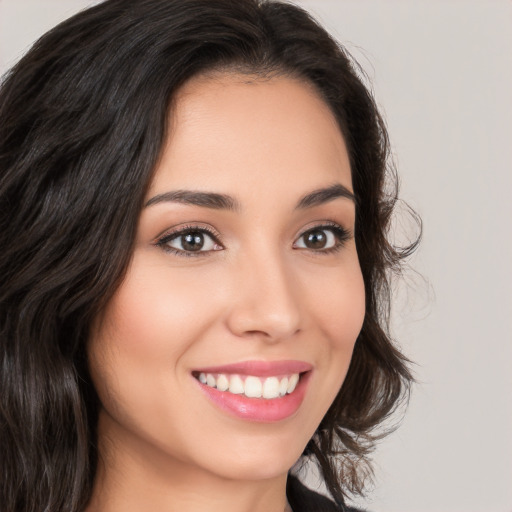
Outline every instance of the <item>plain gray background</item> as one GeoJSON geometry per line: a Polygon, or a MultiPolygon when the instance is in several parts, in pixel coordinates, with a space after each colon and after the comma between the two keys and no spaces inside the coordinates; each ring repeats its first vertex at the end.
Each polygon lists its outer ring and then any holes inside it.
{"type": "MultiPolygon", "coordinates": [[[[417,210],[424,220],[424,241],[411,263],[416,272],[407,272],[407,285],[398,288],[393,330],[405,352],[416,362],[415,373],[420,383],[415,387],[410,406],[400,429],[380,445],[376,454],[377,486],[363,504],[373,512],[512,512],[512,153],[512,2],[505,0],[357,0],[303,0],[298,2],[316,15],[339,40],[345,44],[369,74],[378,101],[388,122],[395,160],[402,180],[402,197],[417,210]]],[[[61,20],[93,2],[86,0],[0,0],[0,72],[10,67],[38,36],[61,20]]],[[[398,239],[402,239],[409,223],[399,221],[398,239]]]]}

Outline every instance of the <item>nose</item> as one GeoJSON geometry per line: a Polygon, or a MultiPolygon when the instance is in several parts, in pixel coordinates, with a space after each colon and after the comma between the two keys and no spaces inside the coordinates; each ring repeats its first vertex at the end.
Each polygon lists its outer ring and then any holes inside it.
{"type": "Polygon", "coordinates": [[[269,253],[253,257],[240,263],[234,276],[233,287],[233,305],[229,312],[227,320],[230,331],[239,337],[250,338],[258,337],[263,339],[268,343],[277,342],[291,337],[301,329],[301,323],[300,298],[297,287],[297,281],[294,277],[292,271],[278,255],[269,253]]]}

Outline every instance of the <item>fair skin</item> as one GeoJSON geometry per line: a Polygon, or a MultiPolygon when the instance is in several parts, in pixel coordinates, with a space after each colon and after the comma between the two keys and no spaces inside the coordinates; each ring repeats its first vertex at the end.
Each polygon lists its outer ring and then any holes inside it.
{"type": "MultiPolygon", "coordinates": [[[[364,287],[353,236],[355,216],[350,167],[345,144],[332,113],[309,84],[281,76],[269,79],[227,74],[190,79],[174,100],[169,138],[156,170],[139,223],[134,254],[125,279],[95,325],[88,349],[92,376],[102,404],[99,425],[100,464],[89,512],[175,511],[186,512],[282,512],[287,507],[285,489],[288,469],[295,463],[335,397],[345,377],[364,315],[364,287]],[[297,389],[277,398],[250,398],[214,388],[199,381],[202,370],[248,362],[250,366],[224,371],[229,381],[236,372],[243,382],[265,362],[281,383],[293,373],[301,374],[297,389]],[[204,197],[175,191],[214,193],[230,197],[228,201],[204,204],[204,197]],[[324,194],[310,195],[323,188],[324,194]]],[[[269,374],[255,376],[264,384],[269,374]]]]}

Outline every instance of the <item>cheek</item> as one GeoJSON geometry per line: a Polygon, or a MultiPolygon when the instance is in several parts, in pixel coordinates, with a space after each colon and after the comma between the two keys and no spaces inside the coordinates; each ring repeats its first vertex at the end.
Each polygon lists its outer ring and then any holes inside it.
{"type": "Polygon", "coordinates": [[[168,270],[153,266],[148,266],[130,277],[120,288],[109,304],[103,316],[101,328],[103,338],[108,337],[107,345],[117,348],[116,352],[124,352],[131,355],[135,361],[167,358],[170,362],[175,361],[208,323],[210,317],[215,317],[214,303],[200,288],[197,282],[191,282],[189,277],[175,273],[167,280],[168,270]],[[209,309],[203,302],[209,301],[209,309]]]}
{"type": "Polygon", "coordinates": [[[218,315],[215,301],[199,287],[199,282],[191,282],[189,276],[172,271],[172,279],[169,270],[153,262],[143,265],[135,258],[127,277],[107,306],[93,331],[88,348],[90,371],[98,393],[106,409],[125,407],[137,410],[142,403],[148,410],[153,406],[158,409],[158,396],[169,388],[169,382],[183,381],[187,376],[180,369],[180,363],[187,352],[208,328],[218,315]]]}
{"type": "Polygon", "coordinates": [[[320,365],[326,369],[326,382],[331,390],[332,400],[342,384],[350,363],[354,346],[363,324],[365,313],[365,289],[363,279],[357,259],[352,259],[351,264],[341,267],[328,278],[322,278],[318,277],[315,281],[316,285],[310,299],[310,309],[314,323],[321,332],[320,339],[324,340],[323,350],[319,351],[320,365]]]}
{"type": "Polygon", "coordinates": [[[357,258],[352,257],[347,264],[342,266],[330,273],[316,276],[308,288],[313,291],[310,294],[310,310],[314,316],[316,325],[323,331],[324,338],[329,340],[331,349],[335,350],[339,349],[344,351],[349,348],[351,351],[362,326],[365,314],[365,289],[362,275],[357,258]]]}

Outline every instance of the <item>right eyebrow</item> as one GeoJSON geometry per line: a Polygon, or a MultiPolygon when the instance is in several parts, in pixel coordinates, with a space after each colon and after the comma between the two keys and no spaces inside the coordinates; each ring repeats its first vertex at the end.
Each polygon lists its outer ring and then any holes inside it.
{"type": "Polygon", "coordinates": [[[356,203],[356,199],[354,193],[352,192],[346,187],[340,183],[335,183],[333,185],[315,190],[302,197],[297,204],[296,209],[304,209],[314,207],[331,201],[338,198],[344,198],[356,203]]]}
{"type": "Polygon", "coordinates": [[[164,202],[175,202],[194,205],[214,209],[223,209],[233,211],[240,211],[241,207],[237,200],[231,196],[224,194],[210,192],[206,192],[183,190],[175,190],[156,195],[147,201],[144,206],[147,207],[164,202]]]}

